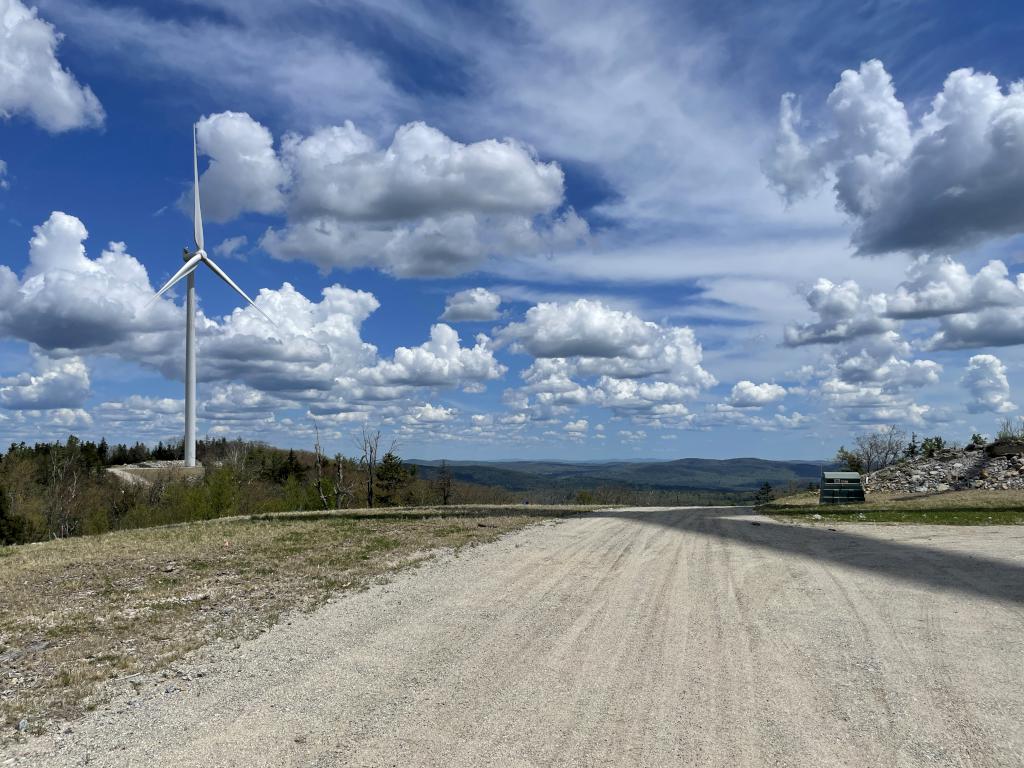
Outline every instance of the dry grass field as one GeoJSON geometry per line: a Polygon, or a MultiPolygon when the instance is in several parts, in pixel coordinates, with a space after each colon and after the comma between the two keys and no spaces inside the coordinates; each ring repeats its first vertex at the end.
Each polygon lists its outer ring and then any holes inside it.
{"type": "Polygon", "coordinates": [[[216,639],[232,641],[255,636],[292,611],[311,611],[339,591],[356,589],[432,557],[432,553],[487,542],[539,519],[574,514],[587,508],[533,506],[344,511],[329,513],[296,513],[250,518],[232,518],[0,548],[0,722],[3,726],[0,742],[17,736],[17,726],[25,720],[28,732],[44,732],[53,720],[70,718],[103,702],[115,685],[131,685],[134,677],[163,669],[189,651],[216,639]]]}
{"type": "Polygon", "coordinates": [[[870,493],[865,503],[842,506],[818,506],[818,492],[806,492],[778,499],[760,508],[760,511],[780,519],[816,521],[813,515],[820,515],[822,521],[831,522],[911,523],[966,525],[1024,524],[1024,491],[1006,490],[963,490],[928,494],[903,495],[879,493],[870,493]]]}

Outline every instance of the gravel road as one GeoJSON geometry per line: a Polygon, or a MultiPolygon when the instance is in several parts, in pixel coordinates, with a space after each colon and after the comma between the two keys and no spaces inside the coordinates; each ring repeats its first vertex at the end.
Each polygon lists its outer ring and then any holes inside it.
{"type": "Polygon", "coordinates": [[[148,682],[74,724],[72,732],[38,738],[0,754],[0,765],[67,766],[446,766],[1024,766],[1024,527],[814,526],[783,524],[736,509],[666,509],[609,512],[544,524],[430,564],[279,626],[241,647],[212,649],[177,667],[178,677],[148,682]]]}

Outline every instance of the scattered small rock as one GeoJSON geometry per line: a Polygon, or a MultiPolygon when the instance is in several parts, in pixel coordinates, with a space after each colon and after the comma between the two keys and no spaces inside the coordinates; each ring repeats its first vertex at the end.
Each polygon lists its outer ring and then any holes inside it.
{"type": "Polygon", "coordinates": [[[29,726],[29,723],[27,719],[22,719],[17,724],[16,728],[18,732],[26,732],[29,726]]]}

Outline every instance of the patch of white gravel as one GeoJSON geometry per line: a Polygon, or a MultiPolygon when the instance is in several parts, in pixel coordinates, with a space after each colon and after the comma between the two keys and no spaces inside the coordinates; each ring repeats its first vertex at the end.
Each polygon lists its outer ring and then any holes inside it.
{"type": "Polygon", "coordinates": [[[538,766],[1024,766],[1024,633],[1024,527],[826,526],[790,525],[734,509],[610,511],[536,526],[484,546],[445,556],[378,586],[338,599],[312,614],[297,617],[236,648],[212,647],[179,664],[170,678],[149,678],[56,736],[35,737],[0,754],[0,765],[49,766],[538,766]]]}

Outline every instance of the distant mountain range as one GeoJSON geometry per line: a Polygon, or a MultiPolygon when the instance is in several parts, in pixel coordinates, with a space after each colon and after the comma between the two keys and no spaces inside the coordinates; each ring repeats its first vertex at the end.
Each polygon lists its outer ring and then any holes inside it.
{"type": "MultiPolygon", "coordinates": [[[[686,458],[670,461],[557,462],[553,461],[500,461],[490,462],[448,461],[448,466],[455,481],[503,488],[515,492],[555,488],[568,491],[612,487],[666,491],[707,491],[731,493],[751,493],[767,481],[774,487],[784,488],[792,483],[802,485],[819,482],[822,467],[833,468],[832,462],[796,461],[776,461],[753,458],[717,459],[686,458]]],[[[406,465],[416,465],[418,474],[428,479],[435,478],[441,461],[409,460],[406,465]]]]}

